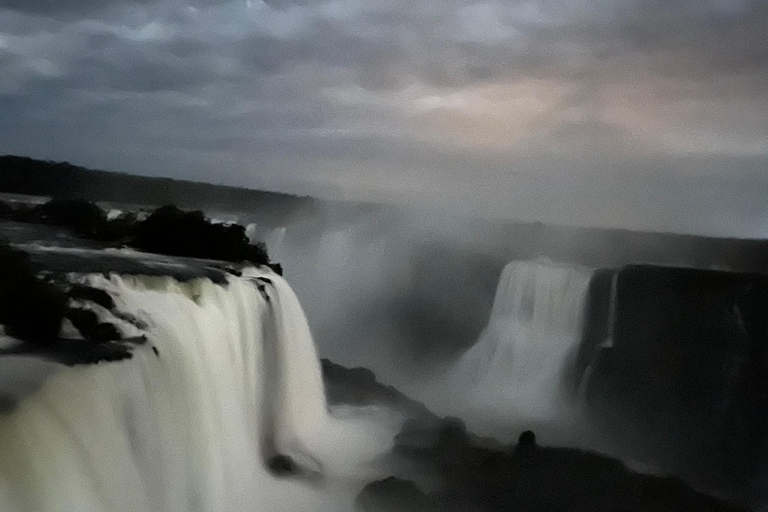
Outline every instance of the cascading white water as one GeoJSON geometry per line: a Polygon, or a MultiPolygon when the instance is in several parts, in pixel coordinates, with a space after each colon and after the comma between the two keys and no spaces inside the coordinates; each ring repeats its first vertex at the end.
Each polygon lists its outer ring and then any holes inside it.
{"type": "Polygon", "coordinates": [[[107,290],[114,298],[118,309],[147,323],[148,344],[136,349],[132,360],[65,369],[48,378],[40,389],[24,399],[14,412],[0,417],[0,498],[0,510],[44,511],[263,511],[296,510],[297,496],[306,495],[305,504],[313,502],[312,492],[296,482],[276,479],[265,468],[264,459],[280,452],[313,470],[320,469],[305,443],[327,422],[320,366],[304,315],[292,290],[281,277],[269,271],[247,269],[241,278],[231,277],[226,288],[201,278],[183,284],[170,278],[85,276],[89,285],[107,290]]]}
{"type": "Polygon", "coordinates": [[[549,415],[558,402],[562,370],[570,353],[577,347],[580,339],[583,311],[591,272],[583,268],[559,265],[545,261],[517,261],[507,264],[501,275],[488,325],[476,344],[463,355],[458,365],[456,376],[461,385],[472,389],[474,398],[500,409],[510,408],[523,415],[538,417],[549,415]]]}

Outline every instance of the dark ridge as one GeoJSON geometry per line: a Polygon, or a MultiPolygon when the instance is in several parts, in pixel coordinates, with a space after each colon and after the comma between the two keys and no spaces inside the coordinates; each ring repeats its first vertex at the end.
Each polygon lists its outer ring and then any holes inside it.
{"type": "Polygon", "coordinates": [[[644,475],[630,471],[619,461],[591,452],[575,449],[537,446],[533,432],[527,431],[521,435],[519,443],[500,448],[489,448],[476,443],[460,421],[454,420],[418,425],[413,422],[406,425],[396,439],[395,452],[418,462],[424,470],[436,474],[441,484],[437,490],[429,494],[422,492],[415,483],[391,478],[371,483],[363,489],[356,502],[357,510],[368,512],[404,510],[439,510],[445,512],[518,510],[528,512],[548,512],[556,510],[586,510],[600,512],[691,512],[696,511],[723,512],[748,511],[747,507],[727,502],[695,491],[678,478],[644,475]],[[414,437],[409,429],[427,432],[431,441],[425,444],[423,432],[414,437]]]}
{"type": "Polygon", "coordinates": [[[551,226],[540,223],[524,223],[504,221],[496,221],[492,227],[486,227],[489,234],[476,244],[476,249],[492,254],[502,255],[505,260],[528,260],[544,257],[557,261],[576,263],[595,268],[612,267],[641,263],[711,269],[715,268],[739,271],[768,273],[768,240],[736,238],[673,233],[647,232],[619,229],[551,226]]]}
{"type": "Polygon", "coordinates": [[[439,421],[437,417],[422,404],[411,399],[393,387],[383,385],[377,381],[374,373],[370,370],[362,367],[350,369],[334,363],[325,358],[321,360],[327,400],[330,405],[346,404],[355,406],[378,405],[385,405],[411,418],[428,419],[434,421],[439,421]]]}

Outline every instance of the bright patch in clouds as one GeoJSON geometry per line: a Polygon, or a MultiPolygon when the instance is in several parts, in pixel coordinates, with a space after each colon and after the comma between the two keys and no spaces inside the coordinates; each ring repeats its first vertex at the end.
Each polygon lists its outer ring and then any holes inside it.
{"type": "Polygon", "coordinates": [[[551,222],[616,225],[685,231],[707,231],[707,209],[718,210],[717,230],[749,235],[768,204],[758,191],[768,188],[768,53],[768,6],[762,1],[670,2],[659,0],[601,0],[597,2],[554,0],[217,0],[106,0],[52,1],[0,0],[0,151],[131,172],[210,180],[213,166],[219,182],[302,191],[410,201],[448,202],[482,214],[526,217],[551,222]],[[708,206],[685,192],[707,187],[709,198],[747,198],[708,206]]]}

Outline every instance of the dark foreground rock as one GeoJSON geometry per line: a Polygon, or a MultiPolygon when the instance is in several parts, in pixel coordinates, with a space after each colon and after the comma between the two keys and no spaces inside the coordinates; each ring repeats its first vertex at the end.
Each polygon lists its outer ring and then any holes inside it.
{"type": "Polygon", "coordinates": [[[437,510],[448,512],[522,511],[527,512],[576,511],[617,512],[727,512],[748,511],[747,507],[729,503],[694,491],[678,478],[643,475],[630,471],[619,461],[594,453],[575,449],[542,447],[536,444],[534,434],[530,431],[522,433],[519,443],[499,449],[478,446],[458,420],[448,420],[439,425],[410,422],[397,437],[394,451],[415,461],[437,474],[442,484],[438,490],[428,494],[422,493],[414,483],[390,478],[369,484],[360,494],[356,503],[358,511],[371,512],[403,510],[437,510]],[[430,431],[432,442],[424,444],[425,431],[430,431]]]}

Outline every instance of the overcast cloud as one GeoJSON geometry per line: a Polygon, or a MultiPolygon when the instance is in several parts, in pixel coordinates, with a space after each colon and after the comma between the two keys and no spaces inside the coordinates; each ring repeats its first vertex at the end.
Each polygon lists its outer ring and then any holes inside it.
{"type": "Polygon", "coordinates": [[[341,197],[449,204],[474,213],[573,224],[768,236],[768,6],[762,0],[519,0],[236,0],[0,0],[0,151],[114,170],[341,197]]]}

